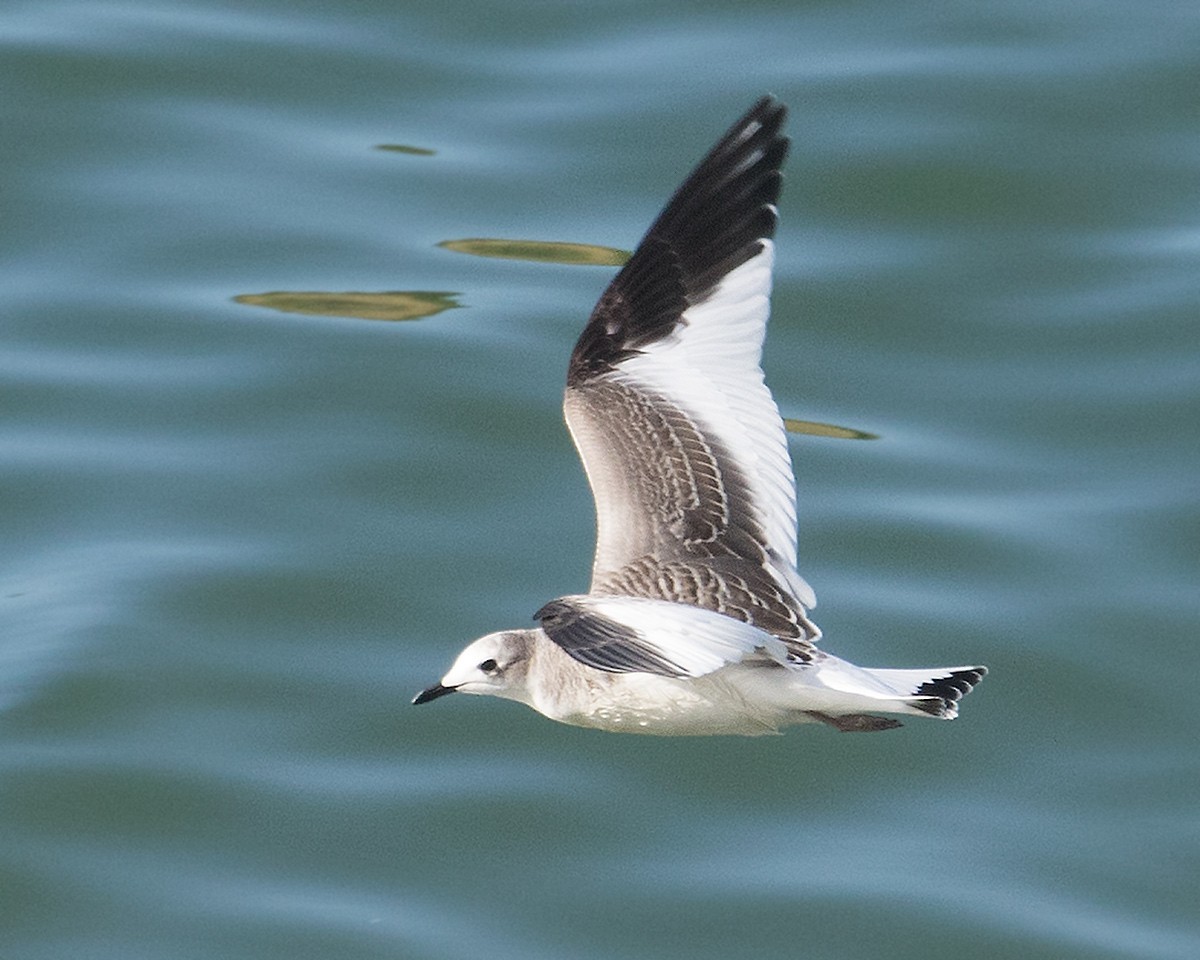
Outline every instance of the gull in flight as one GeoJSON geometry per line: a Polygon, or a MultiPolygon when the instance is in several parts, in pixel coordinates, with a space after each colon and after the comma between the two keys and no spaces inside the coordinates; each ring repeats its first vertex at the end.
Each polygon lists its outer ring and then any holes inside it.
{"type": "Polygon", "coordinates": [[[555,721],[603,730],[666,735],[765,734],[793,724],[818,721],[843,731],[877,731],[901,725],[893,715],[953,719],[960,701],[987,673],[983,666],[906,669],[862,668],[819,648],[820,631],[809,617],[816,596],[797,570],[795,485],[783,422],[759,366],[769,310],[778,197],[788,141],[781,133],[786,110],[777,100],[765,96],[732,126],[681,186],[598,301],[570,357],[564,403],[565,418],[589,479],[596,506],[597,542],[589,593],[553,599],[533,615],[538,627],[493,632],[467,645],[441,680],[413,700],[420,705],[454,692],[516,699],[555,721]]]}

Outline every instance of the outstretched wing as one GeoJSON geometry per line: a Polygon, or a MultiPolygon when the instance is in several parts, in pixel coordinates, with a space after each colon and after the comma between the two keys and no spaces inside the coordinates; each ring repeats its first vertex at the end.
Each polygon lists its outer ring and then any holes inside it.
{"type": "Polygon", "coordinates": [[[781,135],[785,107],[766,96],[739,120],[684,182],[598,302],[570,358],[564,410],[597,504],[597,543],[591,593],[675,600],[716,611],[805,644],[820,636],[805,614],[816,598],[796,570],[795,487],[783,424],[759,364],[769,310],[777,202],[788,141],[781,135]]]}
{"type": "Polygon", "coordinates": [[[566,596],[550,602],[535,614],[547,636],[574,659],[593,668],[612,673],[643,672],[672,677],[699,677],[728,664],[756,658],[766,664],[782,665],[790,661],[784,642],[754,626],[704,609],[658,600],[629,597],[587,596],[566,596]]]}

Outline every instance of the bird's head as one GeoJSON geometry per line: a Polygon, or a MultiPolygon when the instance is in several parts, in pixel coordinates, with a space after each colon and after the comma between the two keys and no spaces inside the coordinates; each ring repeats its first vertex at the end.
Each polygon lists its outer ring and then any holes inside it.
{"type": "Polygon", "coordinates": [[[529,695],[525,684],[536,630],[509,630],[489,634],[474,641],[463,650],[440,682],[420,692],[412,702],[422,704],[453,692],[497,696],[528,703],[529,695]]]}

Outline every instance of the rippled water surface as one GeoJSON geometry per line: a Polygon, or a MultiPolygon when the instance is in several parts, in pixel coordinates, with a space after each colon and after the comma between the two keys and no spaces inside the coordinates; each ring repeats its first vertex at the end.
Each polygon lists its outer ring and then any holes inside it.
{"type": "Polygon", "coordinates": [[[0,12],[4,179],[0,279],[0,957],[11,958],[827,958],[1192,958],[1200,956],[1200,711],[1197,707],[1200,233],[1200,8],[1188,3],[549,3],[14,2],[0,12]],[[774,314],[764,365],[784,415],[876,434],[874,441],[795,435],[802,569],[822,600],[816,614],[831,649],[864,664],[987,663],[993,671],[956,720],[857,738],[811,727],[763,740],[625,738],[556,725],[515,704],[469,697],[408,706],[469,638],[527,620],[545,600],[586,587],[592,540],[591,500],[558,411],[566,354],[613,267],[477,257],[440,243],[487,238],[631,248],[682,176],[730,121],[767,89],[792,106],[774,314]]]}

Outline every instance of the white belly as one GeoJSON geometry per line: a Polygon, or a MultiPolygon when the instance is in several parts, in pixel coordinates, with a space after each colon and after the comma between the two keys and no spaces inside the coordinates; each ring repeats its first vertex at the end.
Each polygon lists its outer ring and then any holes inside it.
{"type": "Polygon", "coordinates": [[[588,704],[560,704],[561,710],[546,715],[565,723],[617,732],[686,736],[723,735],[761,735],[778,733],[781,725],[810,721],[810,717],[788,710],[764,709],[747,703],[719,673],[711,677],[679,680],[643,673],[609,675],[602,688],[592,688],[588,704]]]}

